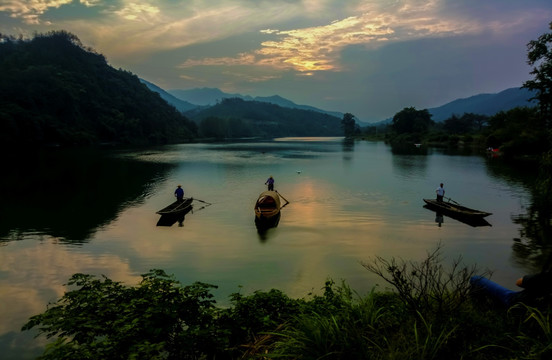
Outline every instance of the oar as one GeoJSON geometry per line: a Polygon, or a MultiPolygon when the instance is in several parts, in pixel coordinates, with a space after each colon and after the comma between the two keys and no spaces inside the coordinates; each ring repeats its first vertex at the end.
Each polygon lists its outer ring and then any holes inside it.
{"type": "Polygon", "coordinates": [[[284,207],[288,204],[289,204],[289,201],[285,198],[277,191],[274,192],[278,193],[279,196],[286,201],[286,205],[285,203],[280,209],[282,209],[284,207]]]}
{"type": "Polygon", "coordinates": [[[198,199],[194,198],[194,200],[199,201],[205,203],[209,205],[213,205],[211,203],[198,199]]]}
{"type": "Polygon", "coordinates": [[[459,203],[450,198],[445,197],[443,198],[448,199],[449,202],[452,202],[456,204],[457,205],[461,205],[459,203]]]}

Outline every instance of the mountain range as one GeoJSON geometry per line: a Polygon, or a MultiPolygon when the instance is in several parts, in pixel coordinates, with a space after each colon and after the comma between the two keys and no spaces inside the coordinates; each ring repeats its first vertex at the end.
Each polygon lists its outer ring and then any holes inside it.
{"type": "MultiPolygon", "coordinates": [[[[290,100],[277,95],[265,97],[226,93],[217,88],[204,88],[165,90],[145,80],[140,79],[146,86],[157,93],[170,104],[174,106],[183,113],[195,112],[215,105],[227,98],[237,98],[247,101],[265,102],[287,108],[315,111],[342,119],[344,114],[340,112],[324,110],[308,105],[299,105],[290,100]]],[[[498,93],[488,94],[480,94],[465,98],[457,99],[438,107],[428,109],[434,121],[441,122],[455,115],[461,116],[465,113],[472,113],[491,116],[501,111],[507,111],[515,107],[530,106],[537,106],[531,99],[535,94],[526,88],[509,88],[498,93]]],[[[389,123],[394,115],[390,115],[390,117],[374,123],[368,123],[358,119],[361,126],[389,123]]]]}
{"type": "Polygon", "coordinates": [[[431,114],[434,121],[440,122],[449,118],[453,115],[457,115],[461,116],[465,113],[472,113],[491,116],[501,111],[507,111],[513,108],[527,106],[532,107],[537,105],[536,101],[531,100],[535,95],[535,93],[525,88],[509,88],[498,93],[492,94],[480,94],[466,98],[458,99],[435,108],[427,109],[431,114]]]}

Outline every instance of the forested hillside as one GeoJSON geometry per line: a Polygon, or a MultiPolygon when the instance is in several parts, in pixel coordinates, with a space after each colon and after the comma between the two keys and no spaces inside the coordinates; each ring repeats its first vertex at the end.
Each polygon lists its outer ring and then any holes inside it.
{"type": "Polygon", "coordinates": [[[257,96],[243,95],[236,93],[226,93],[217,88],[205,88],[183,89],[168,90],[168,93],[181,100],[200,106],[212,106],[227,98],[239,98],[246,101],[254,101],[270,103],[286,108],[291,108],[305,110],[311,110],[323,113],[340,118],[342,118],[344,114],[340,112],[323,110],[309,105],[299,105],[290,100],[277,95],[267,96],[257,96]]]}
{"type": "Polygon", "coordinates": [[[0,125],[0,146],[81,145],[108,143],[139,144],[160,144],[186,141],[197,136],[197,126],[165,101],[156,93],[148,89],[134,74],[109,66],[105,58],[92,50],[84,47],[75,35],[61,31],[36,36],[30,40],[18,39],[0,34],[0,125]]]}
{"type": "Polygon", "coordinates": [[[195,114],[188,113],[188,116],[199,124],[199,131],[202,136],[221,138],[254,137],[307,136],[342,136],[341,119],[320,112],[286,108],[277,105],[255,101],[247,101],[238,98],[222,99],[219,104],[195,113],[195,114]]]}

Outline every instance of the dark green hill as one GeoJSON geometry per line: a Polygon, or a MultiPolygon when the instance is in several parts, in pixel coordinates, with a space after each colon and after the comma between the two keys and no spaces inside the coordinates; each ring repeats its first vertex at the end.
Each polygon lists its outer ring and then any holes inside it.
{"type": "Polygon", "coordinates": [[[255,101],[247,101],[237,98],[226,98],[216,105],[187,115],[199,124],[200,132],[203,136],[232,138],[249,136],[258,137],[309,136],[342,136],[341,119],[315,111],[286,108],[270,103],[255,101]]]}
{"type": "Polygon", "coordinates": [[[0,112],[0,146],[83,145],[106,143],[141,144],[157,144],[181,142],[196,137],[197,127],[156,93],[150,90],[134,74],[109,66],[103,56],[83,46],[76,36],[63,31],[37,35],[29,40],[17,39],[0,34],[0,112]]]}
{"type": "Polygon", "coordinates": [[[344,114],[339,112],[323,110],[309,105],[301,105],[297,104],[292,101],[277,95],[262,97],[264,96],[257,96],[253,97],[249,95],[234,94],[226,93],[217,88],[205,88],[183,89],[170,90],[167,92],[181,100],[196,104],[200,107],[203,106],[211,106],[226,98],[239,98],[248,101],[254,101],[270,103],[284,107],[305,110],[311,110],[324,113],[335,117],[342,118],[344,114]]]}

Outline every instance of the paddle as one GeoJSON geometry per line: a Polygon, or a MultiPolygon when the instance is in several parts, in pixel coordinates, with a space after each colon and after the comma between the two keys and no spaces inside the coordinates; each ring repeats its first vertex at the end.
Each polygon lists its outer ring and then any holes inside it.
{"type": "Polygon", "coordinates": [[[209,205],[213,205],[211,203],[198,199],[194,198],[194,200],[204,203],[209,205]]]}
{"type": "Polygon", "coordinates": [[[446,199],[450,202],[452,202],[457,205],[461,205],[459,203],[450,198],[446,197],[443,198],[446,199]]]}
{"type": "Polygon", "coordinates": [[[283,205],[280,209],[281,209],[287,205],[288,203],[289,205],[289,201],[285,198],[277,191],[275,189],[276,194],[277,192],[278,194],[282,199],[286,201],[286,204],[283,205]]]}

